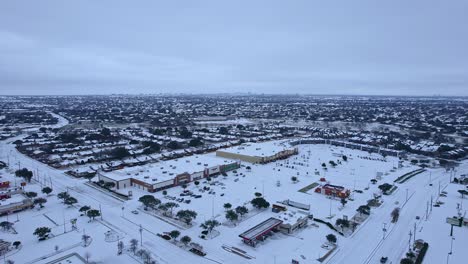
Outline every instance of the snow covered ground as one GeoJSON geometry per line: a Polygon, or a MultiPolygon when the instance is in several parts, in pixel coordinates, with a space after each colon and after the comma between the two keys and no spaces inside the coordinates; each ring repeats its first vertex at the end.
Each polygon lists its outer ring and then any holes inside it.
{"type": "MultiPolygon", "coordinates": [[[[313,216],[325,219],[331,215],[330,223],[345,215],[351,218],[358,207],[373,197],[374,193],[380,193],[377,186],[386,182],[391,183],[399,176],[417,168],[405,161],[402,168],[398,168],[398,159],[360,151],[326,145],[299,145],[299,154],[288,159],[262,165],[243,164],[237,171],[213,178],[214,186],[203,180],[198,187],[191,183],[187,189],[203,196],[198,199],[191,198],[191,204],[181,203],[175,211],[188,208],[199,213],[192,228],[186,229],[159,219],[140,210],[138,215],[130,212],[141,208],[138,198],[147,192],[133,188],[134,200],[123,202],[85,184],[86,180],[76,179],[66,175],[62,171],[47,166],[17,152],[12,143],[16,138],[0,142],[0,160],[6,160],[9,155],[10,168],[1,170],[2,179],[9,179],[15,184],[13,174],[17,167],[26,167],[34,171],[34,181],[25,187],[27,191],[34,191],[48,200],[44,208],[28,210],[7,217],[9,221],[16,221],[14,227],[18,234],[0,232],[2,239],[22,242],[21,250],[10,253],[7,257],[19,263],[45,263],[60,256],[76,252],[83,256],[89,251],[92,261],[103,263],[139,263],[131,254],[117,255],[117,241],[106,242],[105,233],[111,230],[127,245],[131,238],[140,239],[140,224],[142,228],[143,246],[150,251],[159,263],[290,263],[293,258],[302,263],[319,263],[316,259],[328,252],[320,246],[326,241],[325,235],[336,232],[321,224],[301,229],[289,235],[277,233],[254,248],[244,244],[238,236],[242,232],[275,215],[271,210],[259,211],[252,208],[249,203],[255,192],[260,192],[271,203],[288,199],[310,205],[313,216]],[[352,193],[352,198],[343,209],[339,200],[332,200],[311,190],[307,192],[298,192],[303,188],[320,180],[324,178],[332,184],[363,191],[360,193],[352,193]],[[175,229],[203,246],[207,253],[205,258],[197,256],[155,235],[175,229]],[[231,203],[234,207],[245,204],[251,212],[234,226],[228,223],[224,216],[224,203],[231,203]],[[206,240],[198,238],[202,230],[198,225],[213,217],[224,224],[216,228],[220,236],[206,240]],[[102,210],[103,216],[91,221],[85,216],[80,216],[78,210],[83,204],[102,210]],[[40,242],[32,234],[35,228],[40,226],[51,227],[54,237],[40,242]],[[65,206],[55,195],[66,190],[79,201],[74,207],[65,206]],[[255,258],[247,259],[220,248],[224,244],[244,250],[255,258]],[[40,191],[43,184],[51,185],[54,190],[51,196],[46,196],[40,191]],[[85,233],[92,237],[91,245],[84,247],[81,243],[81,236],[85,233]],[[198,189],[207,185],[216,193],[211,195],[198,189]],[[370,182],[380,171],[383,177],[375,185],[370,182]],[[77,230],[72,230],[70,222],[73,217],[77,219],[77,230]],[[338,163],[336,167],[329,165],[330,159],[338,163]],[[298,177],[298,182],[291,181],[292,176],[298,177]],[[341,155],[347,155],[348,161],[342,160],[341,155]],[[322,163],[326,163],[328,170],[322,169],[322,163]]],[[[408,249],[409,231],[413,231],[416,222],[416,239],[422,238],[429,243],[429,250],[424,263],[445,263],[450,248],[449,225],[445,223],[445,218],[456,214],[455,205],[461,201],[460,196],[456,191],[461,186],[449,184],[449,176],[442,168],[429,170],[398,186],[397,190],[391,195],[383,197],[384,202],[380,207],[372,209],[370,217],[349,237],[338,236],[338,249],[324,263],[377,263],[381,256],[388,256],[392,263],[398,263],[408,249]],[[426,206],[428,201],[437,199],[440,182],[441,188],[448,192],[448,196],[439,198],[446,203],[440,207],[433,207],[426,221],[426,206]],[[396,224],[390,223],[390,212],[397,206],[402,207],[400,219],[396,224]],[[384,240],[382,229],[384,222],[387,229],[384,240]]],[[[468,228],[455,228],[455,238],[450,263],[460,263],[468,256],[463,250],[468,243],[468,228]]],[[[169,195],[179,197],[182,187],[167,189],[169,195]]],[[[456,174],[467,173],[468,163],[463,163],[456,174]]],[[[159,192],[155,196],[165,202],[170,201],[159,192]]],[[[7,221],[5,215],[0,221],[7,221]]]]}

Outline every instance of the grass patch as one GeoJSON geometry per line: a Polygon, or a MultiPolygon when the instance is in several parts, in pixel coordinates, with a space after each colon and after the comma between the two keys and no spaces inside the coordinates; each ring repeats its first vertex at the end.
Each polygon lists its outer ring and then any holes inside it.
{"type": "Polygon", "coordinates": [[[316,182],[315,182],[311,184],[306,186],[299,190],[299,192],[307,193],[310,190],[318,186],[319,184],[316,182]]]}

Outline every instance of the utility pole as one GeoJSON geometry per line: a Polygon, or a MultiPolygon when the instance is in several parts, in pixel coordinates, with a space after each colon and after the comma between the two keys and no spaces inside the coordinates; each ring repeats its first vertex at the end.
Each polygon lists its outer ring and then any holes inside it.
{"type": "Polygon", "coordinates": [[[406,203],[408,200],[408,188],[406,188],[406,203]]]}

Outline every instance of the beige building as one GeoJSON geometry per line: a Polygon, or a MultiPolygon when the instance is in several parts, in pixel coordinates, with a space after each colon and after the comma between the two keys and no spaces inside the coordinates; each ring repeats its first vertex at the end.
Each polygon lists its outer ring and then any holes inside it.
{"type": "Polygon", "coordinates": [[[276,160],[283,159],[290,157],[290,156],[298,154],[298,148],[289,146],[286,142],[281,141],[279,142],[247,143],[242,145],[221,150],[216,151],[216,156],[232,159],[238,160],[251,163],[268,163],[276,160]]]}

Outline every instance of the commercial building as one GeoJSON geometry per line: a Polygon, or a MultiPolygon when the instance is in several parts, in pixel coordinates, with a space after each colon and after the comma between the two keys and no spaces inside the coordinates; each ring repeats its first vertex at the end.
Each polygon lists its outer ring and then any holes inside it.
{"type": "Polygon", "coordinates": [[[266,238],[271,232],[279,230],[279,226],[284,222],[280,220],[272,217],[270,217],[270,218],[266,220],[251,228],[239,235],[243,240],[243,242],[251,246],[255,247],[259,241],[262,241],[266,239],[266,238]]]}
{"type": "Polygon", "coordinates": [[[11,242],[5,241],[2,239],[0,239],[0,256],[5,255],[9,250],[11,246],[11,242]]]}
{"type": "MultiPolygon", "coordinates": [[[[32,208],[33,206],[33,202],[31,199],[24,196],[21,190],[21,192],[12,192],[8,193],[8,196],[1,196],[8,200],[5,201],[7,202],[3,202],[0,206],[0,216],[10,214],[21,211],[25,209],[32,208]]],[[[2,195],[1,192],[0,195],[2,195]]]]}
{"type": "Polygon", "coordinates": [[[315,190],[316,193],[320,193],[329,196],[341,198],[348,198],[350,194],[350,190],[348,189],[346,189],[342,186],[333,185],[329,184],[325,184],[325,185],[317,187],[315,190]]]}
{"type": "Polygon", "coordinates": [[[251,246],[255,247],[260,241],[264,241],[273,232],[281,232],[285,234],[290,234],[297,230],[297,229],[305,227],[308,223],[309,215],[308,213],[300,211],[286,211],[280,210],[278,214],[275,217],[271,217],[251,228],[239,235],[242,239],[243,242],[251,246]]]}
{"type": "Polygon", "coordinates": [[[273,161],[287,158],[293,155],[298,154],[298,147],[291,147],[287,141],[275,141],[273,142],[251,143],[246,143],[242,145],[220,150],[216,151],[217,156],[231,159],[243,161],[251,163],[260,164],[268,163],[273,161]]]}
{"type": "Polygon", "coordinates": [[[286,211],[288,212],[283,212],[277,216],[275,217],[283,222],[281,224],[278,229],[285,234],[290,234],[297,230],[298,229],[306,226],[308,222],[308,214],[300,211],[286,211]]]}
{"type": "Polygon", "coordinates": [[[192,156],[135,167],[130,167],[105,173],[98,171],[98,177],[99,181],[115,183],[115,189],[124,189],[130,187],[134,187],[145,190],[150,192],[154,192],[181,185],[186,183],[233,170],[240,168],[240,162],[234,161],[224,160],[212,155],[195,155],[192,156]]]}

